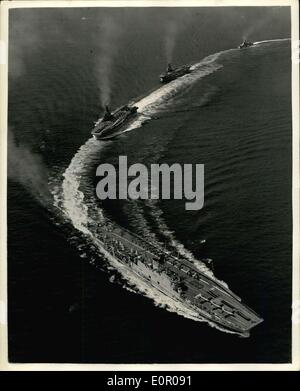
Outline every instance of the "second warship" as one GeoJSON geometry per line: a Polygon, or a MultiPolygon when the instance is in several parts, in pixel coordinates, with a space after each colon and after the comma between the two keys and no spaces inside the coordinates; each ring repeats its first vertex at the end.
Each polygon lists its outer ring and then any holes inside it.
{"type": "Polygon", "coordinates": [[[163,83],[167,83],[180,77],[191,72],[191,66],[189,65],[184,65],[180,67],[174,68],[173,68],[171,64],[168,64],[166,72],[160,75],[160,82],[163,83]]]}

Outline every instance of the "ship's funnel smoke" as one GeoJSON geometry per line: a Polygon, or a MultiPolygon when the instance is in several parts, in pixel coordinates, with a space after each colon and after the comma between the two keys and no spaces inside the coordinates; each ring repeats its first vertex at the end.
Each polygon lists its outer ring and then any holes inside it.
{"type": "Polygon", "coordinates": [[[166,25],[165,45],[166,62],[170,64],[173,60],[173,56],[176,40],[177,33],[178,29],[177,24],[173,21],[169,21],[166,25]]]}
{"type": "Polygon", "coordinates": [[[99,82],[100,96],[102,107],[109,105],[111,97],[111,78],[113,65],[113,61],[118,49],[117,43],[117,39],[120,34],[119,25],[111,18],[107,18],[102,21],[100,29],[99,57],[97,58],[96,67],[99,82]]]}
{"type": "Polygon", "coordinates": [[[275,23],[276,23],[276,13],[279,11],[276,9],[271,9],[269,14],[263,17],[259,18],[257,18],[253,24],[249,25],[247,29],[243,31],[243,40],[251,40],[256,41],[255,36],[259,34],[261,34],[261,30],[264,30],[265,26],[271,25],[275,23]]]}
{"type": "Polygon", "coordinates": [[[8,178],[12,179],[20,183],[35,197],[46,206],[52,198],[48,186],[48,171],[40,155],[34,153],[26,146],[17,143],[12,130],[8,128],[8,178]]]}

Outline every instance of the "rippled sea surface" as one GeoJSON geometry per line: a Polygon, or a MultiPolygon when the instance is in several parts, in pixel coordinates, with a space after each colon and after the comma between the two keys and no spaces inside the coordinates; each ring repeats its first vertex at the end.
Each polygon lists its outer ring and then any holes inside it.
{"type": "MultiPolygon", "coordinates": [[[[38,20],[43,40],[36,40],[28,53],[25,45],[17,46],[9,53],[17,66],[9,80],[8,276],[9,288],[9,352],[11,362],[97,362],[101,363],[186,362],[286,362],[290,361],[291,327],[291,242],[292,238],[291,179],[292,158],[290,40],[285,39],[260,41],[247,50],[227,49],[237,45],[228,35],[221,46],[218,40],[197,46],[201,35],[198,30],[192,35],[186,32],[187,44],[180,37],[175,54],[178,63],[193,63],[194,70],[192,74],[162,87],[158,83],[158,76],[164,66],[165,58],[160,55],[160,33],[154,34],[154,26],[127,25],[126,35],[117,33],[118,50],[113,55],[110,75],[111,103],[114,108],[133,100],[139,107],[139,117],[121,136],[107,143],[90,140],[90,130],[101,113],[101,79],[97,73],[103,48],[97,46],[99,32],[93,26],[100,14],[77,10],[70,18],[64,16],[65,31],[46,29],[42,12],[38,20]],[[119,272],[94,244],[96,223],[104,216],[145,237],[174,249],[178,254],[194,261],[204,257],[213,258],[215,277],[223,281],[251,307],[264,318],[264,322],[252,330],[250,338],[240,338],[191,319],[178,308],[174,308],[159,295],[119,272]],[[119,155],[126,155],[130,163],[205,164],[205,206],[199,211],[185,212],[184,200],[105,201],[101,203],[95,197],[96,167],[103,162],[118,163],[119,155]],[[146,49],[141,45],[151,31],[153,38],[146,49]]],[[[15,42],[21,42],[20,34],[12,30],[15,42]]],[[[29,23],[31,15],[24,14],[21,21],[29,23]]],[[[200,261],[199,268],[211,273],[200,261]]],[[[53,12],[53,21],[61,15],[53,12]]]]}

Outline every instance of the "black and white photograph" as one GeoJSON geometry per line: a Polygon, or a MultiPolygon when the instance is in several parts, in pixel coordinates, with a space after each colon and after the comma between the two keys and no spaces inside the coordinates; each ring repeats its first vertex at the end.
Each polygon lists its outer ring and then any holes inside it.
{"type": "Polygon", "coordinates": [[[176,369],[176,364],[215,364],[220,370],[224,364],[295,364],[297,355],[293,342],[300,323],[298,229],[299,165],[297,102],[298,87],[293,81],[299,66],[299,43],[292,34],[299,21],[294,13],[297,1],[283,2],[207,2],[138,2],[26,2],[3,2],[1,17],[7,12],[7,58],[2,62],[7,68],[7,114],[1,135],[7,172],[4,214],[7,220],[5,267],[6,285],[1,307],[6,312],[7,365],[22,364],[167,364],[176,369]]]}

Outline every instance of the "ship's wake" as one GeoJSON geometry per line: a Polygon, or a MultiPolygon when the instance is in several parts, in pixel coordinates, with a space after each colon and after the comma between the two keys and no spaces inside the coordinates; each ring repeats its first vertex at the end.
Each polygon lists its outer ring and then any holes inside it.
{"type": "Polygon", "coordinates": [[[290,38],[281,38],[279,39],[265,40],[253,42],[254,45],[257,45],[265,43],[279,42],[284,41],[290,40],[290,38]]]}
{"type": "MultiPolygon", "coordinates": [[[[100,152],[109,146],[105,143],[100,143],[90,138],[79,150],[73,158],[69,166],[65,172],[62,187],[60,193],[57,187],[53,190],[56,202],[56,206],[63,212],[68,221],[70,221],[79,233],[78,237],[75,235],[71,236],[70,242],[76,245],[82,257],[86,258],[88,253],[92,264],[98,266],[99,258],[108,261],[108,264],[100,265],[101,269],[115,270],[120,274],[120,278],[115,281],[115,275],[112,280],[122,284],[126,290],[142,294],[153,301],[155,305],[159,307],[193,320],[201,322],[209,322],[200,317],[196,312],[186,308],[183,304],[159,292],[129,270],[115,258],[103,248],[97,237],[97,225],[100,220],[105,221],[104,211],[98,207],[93,196],[93,186],[86,180],[90,165],[93,164],[95,158],[99,159],[100,152]],[[84,244],[83,237],[85,237],[87,243],[84,244]]],[[[230,331],[223,329],[211,322],[211,326],[225,332],[231,333],[230,331]]],[[[155,235],[151,234],[151,240],[154,240],[155,235]]],[[[183,244],[180,251],[184,251],[183,244]]],[[[207,272],[203,268],[202,272],[207,272]]]]}
{"type": "Polygon", "coordinates": [[[222,68],[222,65],[217,63],[216,61],[223,52],[220,52],[207,57],[198,63],[191,66],[193,72],[185,75],[166,84],[156,90],[149,95],[143,98],[139,101],[134,103],[138,106],[138,112],[150,117],[158,111],[173,103],[172,99],[182,93],[186,93],[191,86],[197,81],[211,74],[221,68],[222,68]]]}
{"type": "Polygon", "coordinates": [[[163,110],[173,103],[173,98],[182,93],[187,93],[189,88],[191,88],[196,81],[222,68],[222,65],[217,63],[216,60],[220,57],[222,53],[228,52],[229,50],[219,52],[208,56],[199,62],[191,66],[193,72],[163,85],[146,96],[137,101],[132,101],[131,103],[137,106],[139,115],[136,120],[131,123],[123,132],[124,133],[141,127],[146,122],[152,119],[154,115],[163,110]]]}
{"type": "Polygon", "coordinates": [[[228,285],[223,281],[216,278],[211,269],[207,267],[205,263],[195,258],[192,252],[187,249],[182,243],[177,240],[174,232],[168,226],[163,216],[163,212],[159,205],[158,200],[147,200],[147,205],[151,211],[152,216],[154,217],[158,226],[159,231],[164,238],[168,240],[168,246],[173,248],[177,253],[177,255],[187,260],[191,263],[201,272],[207,275],[211,278],[216,280],[228,289],[228,285]]]}
{"type": "MultiPolygon", "coordinates": [[[[153,300],[156,306],[163,307],[169,311],[197,321],[204,321],[225,332],[232,333],[205,319],[200,318],[197,313],[187,308],[182,304],[173,299],[168,297],[136,276],[103,248],[97,237],[97,227],[100,220],[105,222],[106,216],[96,199],[94,186],[90,177],[91,167],[99,163],[101,159],[101,153],[114,142],[100,142],[90,138],[77,152],[63,175],[64,179],[60,187],[56,186],[53,190],[56,206],[63,214],[67,221],[71,223],[78,232],[78,236],[85,239],[88,244],[90,262],[97,264],[96,258],[100,258],[108,265],[119,272],[122,279],[127,282],[123,285],[126,289],[138,292],[153,300]]],[[[193,66],[193,72],[167,84],[135,103],[139,108],[140,117],[123,132],[127,132],[140,126],[146,120],[150,118],[169,103],[171,99],[189,87],[198,80],[220,69],[223,66],[215,62],[224,51],[207,57],[193,66]]],[[[211,270],[202,262],[195,259],[192,253],[185,248],[176,238],[175,234],[168,227],[159,208],[159,204],[155,201],[149,200],[146,205],[156,222],[159,233],[163,235],[168,242],[169,247],[173,247],[180,255],[192,262],[204,273],[215,279],[211,270]]],[[[155,234],[147,223],[142,211],[137,203],[129,203],[129,213],[132,207],[136,208],[135,216],[144,236],[149,238],[154,243],[161,244],[155,234]]],[[[79,240],[73,239],[78,246],[82,256],[87,257],[86,245],[79,240]]],[[[114,276],[111,281],[115,280],[114,276]]]]}

